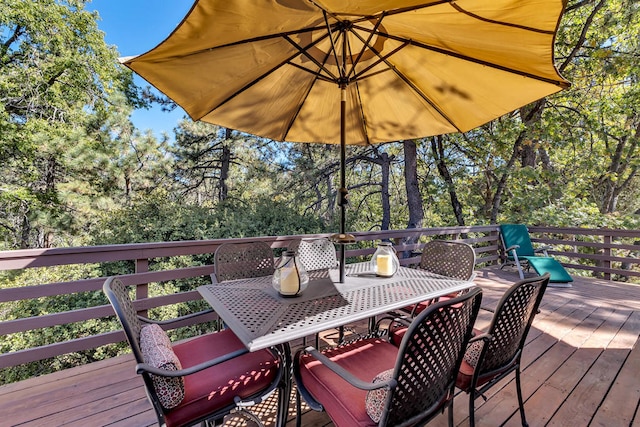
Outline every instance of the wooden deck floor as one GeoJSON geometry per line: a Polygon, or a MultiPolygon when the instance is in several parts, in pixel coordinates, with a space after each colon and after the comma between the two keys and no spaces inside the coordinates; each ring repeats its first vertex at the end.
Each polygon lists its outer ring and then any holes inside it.
{"type": "MultiPolygon", "coordinates": [[[[523,356],[523,386],[527,416],[530,426],[627,426],[640,427],[640,286],[594,279],[578,279],[570,289],[549,288],[544,298],[540,313],[535,319],[523,356]]],[[[156,424],[156,419],[145,396],[141,380],[134,373],[133,358],[124,356],[0,387],[0,426],[147,426],[156,424]]],[[[514,382],[510,378],[488,393],[486,402],[481,399],[476,400],[477,426],[519,426],[514,382]]],[[[501,294],[518,276],[512,271],[503,271],[493,268],[480,271],[476,281],[484,290],[484,306],[495,305],[501,294]]],[[[332,426],[327,414],[308,411],[303,414],[303,426],[332,426]]],[[[466,395],[460,394],[455,401],[455,420],[457,425],[468,426],[466,395]]],[[[273,402],[259,409],[266,423],[273,422],[273,402]]],[[[446,416],[439,416],[429,426],[446,426],[446,416]]],[[[249,425],[243,419],[229,419],[228,426],[249,425]]],[[[488,322],[491,314],[484,312],[478,321],[480,327],[488,322]]],[[[293,419],[295,405],[290,406],[293,419]]]]}

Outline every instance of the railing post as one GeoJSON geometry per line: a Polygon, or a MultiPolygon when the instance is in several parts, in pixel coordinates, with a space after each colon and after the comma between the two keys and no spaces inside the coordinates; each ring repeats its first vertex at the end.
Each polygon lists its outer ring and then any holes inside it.
{"type": "MultiPolygon", "coordinates": [[[[149,260],[145,258],[146,259],[135,259],[135,272],[136,274],[140,273],[149,272],[149,260]]],[[[136,300],[144,299],[148,298],[148,284],[142,284],[136,286],[136,300]]],[[[147,317],[148,315],[147,309],[139,312],[140,315],[147,317]]]]}
{"type": "Polygon", "coordinates": [[[498,260],[493,262],[494,265],[499,265],[504,263],[503,254],[503,250],[502,252],[501,247],[500,238],[498,228],[497,226],[496,229],[488,233],[493,238],[495,238],[496,252],[498,259],[498,260]]]}
{"type": "MultiPolygon", "coordinates": [[[[605,234],[603,237],[603,242],[605,246],[603,250],[603,254],[605,258],[603,262],[603,267],[607,269],[611,269],[611,248],[612,238],[610,234],[605,234]]],[[[611,280],[611,272],[604,272],[604,280],[611,280]]]]}

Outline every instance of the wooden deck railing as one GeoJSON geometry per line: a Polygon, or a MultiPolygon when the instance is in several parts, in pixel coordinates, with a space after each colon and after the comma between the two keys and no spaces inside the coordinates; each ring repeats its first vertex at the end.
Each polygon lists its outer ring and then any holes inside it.
{"type": "MultiPolygon", "coordinates": [[[[0,251],[0,272],[52,266],[111,263],[117,261],[128,261],[135,266],[135,272],[121,271],[127,284],[136,286],[136,307],[142,312],[153,308],[202,299],[195,288],[179,293],[149,297],[149,284],[198,278],[206,281],[213,270],[213,264],[197,265],[174,269],[157,270],[155,260],[212,254],[220,244],[231,241],[266,241],[276,250],[284,248],[295,238],[312,238],[326,235],[307,235],[303,236],[289,236],[150,243],[86,247],[0,251]]],[[[569,268],[601,275],[609,279],[619,277],[640,277],[638,254],[640,250],[640,230],[626,230],[530,227],[533,242],[552,245],[556,249],[550,252],[569,268]]],[[[347,260],[365,259],[374,252],[376,242],[382,239],[392,240],[404,266],[419,262],[419,252],[426,241],[433,239],[448,239],[461,240],[471,244],[476,250],[478,266],[500,262],[501,251],[497,225],[484,226],[429,228],[354,233],[358,243],[347,246],[347,260]]],[[[123,331],[115,330],[110,332],[0,354],[0,369],[124,341],[123,331]]],[[[0,337],[77,322],[83,322],[113,316],[110,305],[90,306],[47,315],[12,319],[0,318],[0,337]]],[[[26,300],[101,290],[105,277],[90,277],[70,282],[42,283],[34,286],[0,289],[0,306],[26,300]]],[[[202,316],[180,326],[186,326],[213,319],[202,316]]]]}

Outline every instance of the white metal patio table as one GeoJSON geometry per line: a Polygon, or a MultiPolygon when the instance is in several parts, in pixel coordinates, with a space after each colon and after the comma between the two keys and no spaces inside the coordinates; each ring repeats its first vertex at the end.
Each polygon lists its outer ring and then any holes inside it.
{"type": "Polygon", "coordinates": [[[339,282],[339,269],[310,272],[310,285],[300,297],[288,298],[280,296],[271,284],[271,276],[243,279],[201,286],[198,291],[251,352],[291,341],[401,308],[408,305],[435,298],[472,287],[473,282],[445,277],[422,270],[400,267],[396,274],[391,278],[377,277],[371,272],[370,262],[346,265],[344,284],[339,282]]]}

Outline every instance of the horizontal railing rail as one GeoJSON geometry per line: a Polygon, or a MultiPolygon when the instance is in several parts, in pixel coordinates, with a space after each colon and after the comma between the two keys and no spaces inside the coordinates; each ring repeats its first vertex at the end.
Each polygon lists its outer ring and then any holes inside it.
{"type": "MultiPolygon", "coordinates": [[[[89,264],[105,264],[123,261],[134,266],[134,272],[124,270],[115,273],[123,276],[124,283],[136,287],[135,306],[143,314],[152,309],[202,299],[194,287],[181,292],[158,296],[149,296],[149,284],[198,278],[205,281],[213,272],[213,265],[196,265],[180,268],[157,270],[159,264],[156,260],[178,257],[212,255],[218,246],[227,242],[264,241],[271,245],[276,255],[296,238],[326,237],[330,234],[266,236],[248,238],[144,243],[87,247],[0,251],[0,271],[4,272],[36,268],[89,264]]],[[[550,253],[558,257],[566,267],[601,275],[606,278],[640,276],[637,257],[640,250],[640,230],[622,230],[538,227],[529,227],[534,243],[553,245],[554,249],[550,253]]],[[[358,242],[345,248],[348,262],[366,259],[375,251],[377,241],[384,240],[392,241],[403,265],[419,264],[421,250],[427,240],[436,239],[460,240],[471,244],[476,252],[478,266],[500,263],[502,255],[497,225],[484,226],[450,227],[360,232],[353,233],[358,242]]],[[[125,338],[121,330],[117,330],[4,353],[0,355],[0,369],[120,342],[125,338]]],[[[10,319],[0,317],[0,337],[68,324],[112,317],[114,312],[107,304],[92,307],[70,308],[66,311],[39,316],[10,319]]],[[[27,300],[100,291],[106,277],[89,277],[79,280],[0,289],[0,307],[27,300]]],[[[179,326],[188,326],[216,319],[208,314],[190,319],[179,326]]],[[[0,316],[6,315],[0,309],[0,316]]]]}
{"type": "Polygon", "coordinates": [[[616,278],[640,277],[638,266],[640,262],[640,230],[600,229],[590,229],[574,227],[563,228],[551,227],[533,226],[528,228],[532,236],[532,241],[541,244],[548,245],[554,248],[549,254],[560,258],[561,263],[568,268],[585,271],[589,271],[596,276],[601,276],[608,280],[616,278]]]}

